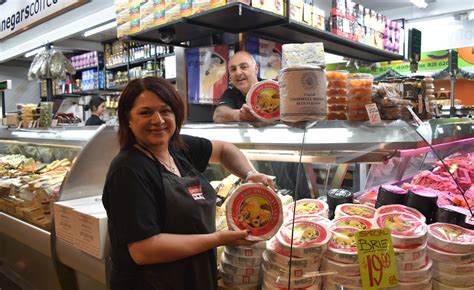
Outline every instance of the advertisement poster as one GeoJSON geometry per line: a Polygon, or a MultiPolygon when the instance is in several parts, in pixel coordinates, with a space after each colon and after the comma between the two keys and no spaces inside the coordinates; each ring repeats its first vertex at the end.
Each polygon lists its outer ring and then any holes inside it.
{"type": "Polygon", "coordinates": [[[258,77],[262,79],[276,79],[279,71],[281,67],[282,44],[259,38],[252,36],[248,36],[246,40],[246,51],[253,55],[259,67],[258,77]]]}
{"type": "Polygon", "coordinates": [[[217,103],[220,97],[227,88],[228,86],[228,73],[227,68],[229,49],[227,45],[220,45],[212,47],[203,47],[186,49],[187,76],[188,86],[188,102],[195,104],[213,104],[217,103]]]}

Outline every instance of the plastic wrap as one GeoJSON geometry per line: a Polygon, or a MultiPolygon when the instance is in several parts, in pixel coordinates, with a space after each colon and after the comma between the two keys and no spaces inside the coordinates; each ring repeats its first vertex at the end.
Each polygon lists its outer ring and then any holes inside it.
{"type": "Polygon", "coordinates": [[[34,59],[30,67],[28,74],[28,79],[31,80],[58,79],[65,79],[67,74],[75,74],[74,68],[69,60],[58,50],[51,49],[49,50],[45,50],[37,54],[34,59]]]}

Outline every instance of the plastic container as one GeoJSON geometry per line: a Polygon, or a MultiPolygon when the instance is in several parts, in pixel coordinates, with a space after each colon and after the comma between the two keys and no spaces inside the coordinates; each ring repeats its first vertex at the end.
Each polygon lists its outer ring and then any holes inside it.
{"type": "Polygon", "coordinates": [[[376,218],[376,223],[378,227],[383,228],[388,227],[392,235],[392,240],[395,247],[402,248],[408,248],[421,245],[425,243],[427,235],[427,225],[421,221],[415,216],[410,214],[404,213],[390,213],[386,214],[382,214],[376,218]]]}
{"type": "Polygon", "coordinates": [[[436,223],[428,226],[428,243],[433,246],[450,252],[459,253],[474,253],[474,231],[466,229],[462,227],[456,225],[444,223],[436,223]]]}
{"type": "Polygon", "coordinates": [[[284,213],[285,219],[293,217],[293,213],[295,212],[296,217],[302,216],[319,215],[327,218],[328,214],[328,204],[322,201],[314,199],[300,199],[295,202],[290,204],[285,207],[284,213]],[[294,208],[296,203],[296,209],[294,208]]]}
{"type": "Polygon", "coordinates": [[[376,216],[389,213],[407,213],[413,215],[421,221],[426,223],[426,219],[424,215],[414,208],[409,207],[404,205],[394,204],[390,204],[392,205],[385,205],[378,208],[377,208],[376,212],[376,216]]]}
{"type": "Polygon", "coordinates": [[[432,269],[432,275],[433,279],[437,280],[448,286],[455,287],[474,287],[474,275],[473,273],[463,274],[452,274],[443,272],[436,269],[432,269]]]}
{"type": "Polygon", "coordinates": [[[470,274],[474,273],[474,261],[473,263],[465,264],[460,264],[443,262],[439,262],[433,259],[433,263],[432,268],[437,270],[440,271],[451,274],[470,274]]]}
{"type": "Polygon", "coordinates": [[[425,265],[421,268],[420,269],[407,271],[399,270],[399,281],[405,283],[421,282],[427,280],[431,278],[431,268],[433,263],[431,259],[426,259],[426,261],[425,265]]]}
{"type": "Polygon", "coordinates": [[[251,112],[255,117],[263,121],[274,121],[279,119],[280,115],[280,108],[279,87],[278,82],[270,80],[266,80],[255,83],[250,89],[246,97],[246,101],[250,108],[252,109],[251,112]]]}
{"type": "Polygon", "coordinates": [[[289,252],[291,247],[293,247],[292,252],[294,256],[301,257],[305,257],[309,255],[315,255],[323,253],[327,243],[331,237],[329,229],[324,224],[303,220],[295,220],[294,225],[293,242],[291,241],[292,235],[292,230],[293,226],[292,223],[285,223],[276,236],[278,242],[285,252],[289,252]]]}
{"type": "Polygon", "coordinates": [[[321,272],[335,272],[340,275],[353,276],[360,276],[360,268],[359,264],[352,264],[340,263],[336,261],[334,261],[326,257],[325,256],[322,260],[321,265],[321,272]]]}
{"type": "Polygon", "coordinates": [[[260,266],[264,258],[260,257],[247,257],[235,256],[226,252],[226,250],[224,250],[224,258],[226,262],[235,266],[240,267],[256,267],[260,266]]]}
{"type": "Polygon", "coordinates": [[[254,257],[261,257],[263,252],[266,249],[263,247],[239,247],[225,246],[226,252],[235,256],[254,257]]]}
{"type": "Polygon", "coordinates": [[[394,247],[395,256],[398,262],[402,262],[418,260],[424,256],[426,256],[427,248],[426,249],[427,244],[425,242],[423,245],[411,248],[398,248],[394,247]]]}
{"type": "Polygon", "coordinates": [[[230,195],[226,203],[226,217],[228,226],[234,230],[248,230],[250,232],[246,239],[250,241],[255,241],[268,240],[277,233],[283,222],[283,212],[281,200],[270,188],[256,183],[246,183],[234,189],[230,195]]]}
{"type": "Polygon", "coordinates": [[[365,218],[358,216],[342,216],[333,220],[331,226],[332,229],[337,228],[344,227],[342,228],[347,227],[354,228],[358,230],[368,230],[372,229],[373,225],[371,221],[365,218]]]}
{"type": "Polygon", "coordinates": [[[261,273],[261,267],[259,264],[258,266],[242,267],[236,266],[230,263],[226,258],[224,254],[225,253],[222,253],[221,258],[221,271],[230,275],[251,276],[260,275],[261,273]]]}
{"type": "MultiPolygon", "coordinates": [[[[276,240],[276,238],[272,238],[267,244],[267,248],[263,254],[264,259],[272,263],[278,264],[279,266],[288,268],[290,265],[290,258],[289,254],[281,250],[279,244],[276,240]]],[[[293,256],[291,259],[291,266],[297,268],[319,268],[321,260],[321,255],[314,255],[303,258],[295,257],[293,256]]]]}
{"type": "Polygon", "coordinates": [[[427,254],[429,258],[435,261],[439,262],[443,262],[461,264],[465,264],[474,263],[474,253],[464,254],[455,253],[446,251],[435,247],[429,244],[427,246],[427,254]]]}
{"type": "MultiPolygon", "coordinates": [[[[268,285],[276,288],[283,287],[287,287],[289,280],[289,275],[281,274],[282,273],[277,273],[269,269],[264,265],[262,265],[263,273],[264,273],[263,277],[264,283],[268,285]]],[[[321,278],[318,276],[309,276],[311,277],[293,278],[291,280],[291,287],[296,288],[304,288],[309,287],[320,282],[321,278]]]]}
{"type": "Polygon", "coordinates": [[[335,212],[335,217],[337,218],[341,216],[358,216],[369,219],[373,219],[375,214],[375,209],[371,207],[365,205],[355,204],[341,204],[336,207],[335,212]]]}

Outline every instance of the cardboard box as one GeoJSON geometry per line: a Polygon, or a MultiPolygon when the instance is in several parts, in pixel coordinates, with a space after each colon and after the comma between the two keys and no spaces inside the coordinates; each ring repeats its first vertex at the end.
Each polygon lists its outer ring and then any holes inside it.
{"type": "Polygon", "coordinates": [[[325,11],[315,6],[312,6],[312,19],[311,26],[315,27],[322,30],[325,30],[325,11]]]}
{"type": "Polygon", "coordinates": [[[101,203],[91,206],[73,210],[73,228],[74,246],[79,249],[101,260],[104,256],[105,241],[107,233],[107,215],[101,203]]]}
{"type": "Polygon", "coordinates": [[[211,4],[211,0],[194,0],[192,4],[192,14],[196,14],[207,10],[210,9],[211,4]]]}
{"type": "Polygon", "coordinates": [[[253,7],[268,11],[280,15],[284,15],[284,5],[283,0],[256,0],[251,2],[253,7]]]}

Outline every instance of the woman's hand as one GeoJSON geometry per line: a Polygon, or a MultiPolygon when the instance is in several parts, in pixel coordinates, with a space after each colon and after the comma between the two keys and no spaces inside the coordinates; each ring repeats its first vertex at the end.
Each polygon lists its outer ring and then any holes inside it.
{"type": "Polygon", "coordinates": [[[245,177],[246,182],[251,182],[260,183],[266,186],[268,186],[272,188],[274,190],[276,190],[275,187],[273,180],[270,176],[254,171],[247,174],[246,179],[245,177]]]}
{"type": "Polygon", "coordinates": [[[256,243],[255,242],[246,240],[244,239],[248,236],[248,232],[245,230],[238,231],[228,230],[222,230],[215,233],[215,234],[218,240],[218,245],[223,246],[223,245],[228,246],[250,246],[256,243]]]}

